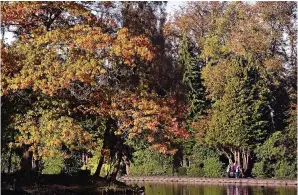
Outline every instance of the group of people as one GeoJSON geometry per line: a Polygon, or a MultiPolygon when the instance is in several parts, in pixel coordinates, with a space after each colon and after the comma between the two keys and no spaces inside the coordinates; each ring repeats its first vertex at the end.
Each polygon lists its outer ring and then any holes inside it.
{"type": "Polygon", "coordinates": [[[235,163],[231,165],[230,163],[228,166],[226,172],[226,176],[228,177],[232,177],[239,178],[240,171],[240,167],[236,161],[235,163]]]}

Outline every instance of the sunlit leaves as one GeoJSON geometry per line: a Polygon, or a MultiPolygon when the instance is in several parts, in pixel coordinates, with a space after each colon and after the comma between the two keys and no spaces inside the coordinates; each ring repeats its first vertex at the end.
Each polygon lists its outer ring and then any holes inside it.
{"type": "Polygon", "coordinates": [[[16,32],[17,34],[27,36],[35,30],[41,27],[45,30],[49,30],[54,29],[58,27],[62,24],[65,25],[65,23],[71,24],[76,23],[89,22],[93,19],[91,11],[85,8],[84,4],[88,4],[88,2],[79,3],[71,2],[6,2],[0,5],[2,9],[1,15],[3,25],[11,26],[17,29],[16,32]]]}
{"type": "Polygon", "coordinates": [[[122,60],[129,66],[136,66],[134,61],[138,56],[141,60],[148,61],[152,60],[152,48],[150,42],[146,38],[141,36],[137,37],[130,37],[126,29],[120,30],[117,35],[110,35],[106,33],[102,33],[100,28],[94,28],[78,25],[70,29],[59,29],[48,32],[42,35],[36,35],[34,39],[26,40],[18,42],[12,47],[3,51],[3,70],[8,72],[9,68],[12,68],[11,64],[15,64],[19,71],[12,75],[7,76],[3,74],[2,80],[5,84],[4,93],[10,90],[21,89],[31,87],[35,90],[40,90],[48,94],[53,95],[57,90],[69,87],[71,81],[79,80],[80,81],[94,84],[96,76],[106,73],[104,62],[105,58],[109,59],[109,63],[114,64],[118,63],[122,60]]]}
{"type": "Polygon", "coordinates": [[[24,117],[18,114],[14,115],[14,124],[19,133],[16,138],[16,142],[11,143],[11,147],[29,146],[29,150],[33,152],[36,159],[41,158],[45,158],[57,155],[63,156],[64,158],[68,157],[69,151],[79,150],[85,148],[90,149],[95,146],[92,142],[92,136],[87,132],[72,118],[63,110],[63,103],[52,101],[54,102],[41,101],[33,104],[33,110],[28,110],[24,117]]]}
{"type": "Polygon", "coordinates": [[[205,69],[206,83],[207,88],[210,97],[214,102],[213,106],[209,113],[208,122],[194,124],[198,129],[199,136],[197,137],[204,138],[206,142],[217,147],[226,146],[237,148],[248,148],[253,147],[262,142],[267,135],[270,122],[265,116],[268,111],[268,101],[270,92],[268,90],[268,86],[263,85],[264,81],[260,74],[257,61],[250,58],[246,59],[239,58],[229,61],[225,61],[225,62],[213,67],[208,67],[205,69]],[[214,81],[209,83],[207,82],[213,80],[214,81]]]}
{"type": "Polygon", "coordinates": [[[175,101],[175,98],[159,98],[156,94],[138,93],[132,93],[128,91],[122,91],[121,93],[115,94],[111,97],[111,106],[104,109],[105,106],[95,105],[91,108],[85,107],[79,107],[84,112],[96,113],[104,115],[108,112],[108,115],[118,120],[118,127],[115,135],[124,136],[129,140],[137,142],[142,140],[146,142],[151,148],[163,153],[171,153],[175,152],[171,146],[171,141],[177,138],[188,138],[188,134],[184,127],[184,119],[186,111],[185,105],[179,104],[175,101]]]}

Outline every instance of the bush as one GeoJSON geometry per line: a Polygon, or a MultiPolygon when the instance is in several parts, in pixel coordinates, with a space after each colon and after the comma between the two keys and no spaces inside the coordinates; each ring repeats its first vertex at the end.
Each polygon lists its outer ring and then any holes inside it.
{"type": "Polygon", "coordinates": [[[49,158],[43,159],[43,165],[42,174],[60,174],[64,166],[64,159],[60,156],[54,156],[49,158]]]}
{"type": "Polygon", "coordinates": [[[178,171],[178,176],[185,176],[187,173],[187,168],[185,167],[179,167],[177,171],[178,171]]]}
{"type": "MultiPolygon", "coordinates": [[[[8,172],[9,162],[10,151],[8,151],[2,150],[1,153],[1,171],[2,173],[6,173],[8,172]]],[[[14,172],[18,170],[19,168],[20,163],[21,159],[14,151],[13,153],[12,151],[11,162],[10,172],[14,172]]]]}
{"type": "Polygon", "coordinates": [[[109,164],[104,163],[101,168],[100,175],[100,176],[104,177],[108,175],[110,173],[111,173],[112,166],[109,164]]]}
{"type": "Polygon", "coordinates": [[[202,145],[200,145],[196,144],[193,148],[192,153],[189,158],[190,158],[191,164],[196,166],[200,166],[200,163],[201,165],[203,161],[209,158],[219,158],[219,153],[218,155],[217,151],[212,148],[202,145]]]}
{"type": "Polygon", "coordinates": [[[94,152],[91,158],[88,159],[88,163],[87,166],[83,167],[85,168],[85,167],[89,170],[91,171],[91,175],[93,175],[95,172],[97,168],[100,158],[101,154],[100,155],[100,150],[99,150],[95,152],[94,152]]]}
{"type": "Polygon", "coordinates": [[[188,168],[187,173],[188,176],[197,177],[204,177],[204,172],[203,168],[198,167],[194,166],[192,166],[188,168]]]}
{"type": "Polygon", "coordinates": [[[265,169],[265,165],[264,161],[259,162],[255,163],[252,171],[254,175],[255,173],[256,177],[261,178],[265,178],[266,176],[265,169]]]}
{"type": "Polygon", "coordinates": [[[134,153],[133,156],[133,161],[131,164],[130,171],[131,175],[135,176],[140,175],[171,175],[172,173],[172,157],[169,157],[165,155],[159,154],[158,152],[147,149],[145,150],[140,150],[134,153]]]}
{"type": "Polygon", "coordinates": [[[83,165],[81,153],[79,152],[72,152],[70,156],[70,158],[64,159],[64,166],[62,172],[69,175],[73,175],[80,171],[83,165]]]}
{"type": "Polygon", "coordinates": [[[258,162],[254,164],[253,172],[257,177],[264,178],[273,178],[271,177],[280,178],[295,178],[297,170],[296,167],[297,160],[296,157],[296,151],[295,147],[289,147],[283,143],[291,143],[296,145],[296,141],[293,137],[289,137],[286,133],[281,131],[277,131],[272,134],[264,143],[255,149],[256,156],[258,162]]]}
{"type": "Polygon", "coordinates": [[[204,161],[204,169],[203,167],[204,172],[204,176],[209,177],[222,177],[224,173],[223,167],[223,163],[218,160],[220,159],[216,158],[209,158],[205,160],[204,161]]]}
{"type": "Polygon", "coordinates": [[[280,178],[285,179],[283,178],[292,179],[296,178],[296,167],[295,169],[296,165],[294,164],[290,165],[290,163],[285,161],[282,161],[278,163],[275,169],[275,176],[276,178],[280,178]]]}

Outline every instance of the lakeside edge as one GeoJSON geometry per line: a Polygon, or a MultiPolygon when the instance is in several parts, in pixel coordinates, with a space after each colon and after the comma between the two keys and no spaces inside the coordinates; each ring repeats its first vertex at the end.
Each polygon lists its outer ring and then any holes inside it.
{"type": "Polygon", "coordinates": [[[257,185],[278,185],[293,186],[297,186],[297,180],[281,179],[264,179],[244,178],[239,179],[231,178],[206,178],[186,177],[171,177],[153,176],[149,176],[143,177],[145,176],[141,177],[123,177],[119,178],[120,181],[127,182],[187,182],[191,183],[216,184],[236,184],[257,185]]]}

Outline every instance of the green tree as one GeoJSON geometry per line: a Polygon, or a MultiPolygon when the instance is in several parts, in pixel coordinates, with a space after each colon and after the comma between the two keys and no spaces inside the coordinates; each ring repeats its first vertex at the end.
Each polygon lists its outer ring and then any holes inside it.
{"type": "Polygon", "coordinates": [[[189,108],[189,112],[188,116],[190,120],[195,121],[199,120],[199,117],[203,114],[206,107],[205,90],[202,84],[201,71],[204,65],[202,61],[199,60],[198,54],[190,54],[193,52],[190,47],[185,33],[184,32],[179,54],[178,63],[182,70],[183,74],[183,82],[186,87],[187,93],[187,97],[189,108]]]}
{"type": "MultiPolygon", "coordinates": [[[[226,70],[223,75],[225,83],[222,96],[215,101],[210,112],[211,117],[204,136],[204,141],[220,150],[229,159],[230,163],[234,160],[238,162],[245,172],[251,168],[251,157],[253,149],[264,141],[268,135],[270,120],[267,113],[269,112],[268,104],[269,90],[266,86],[266,81],[261,77],[260,70],[257,61],[250,57],[245,59],[238,57],[225,64],[226,70]]],[[[206,70],[218,68],[220,66],[215,66],[213,67],[206,67],[206,70]]]]}
{"type": "Polygon", "coordinates": [[[294,142],[288,135],[281,132],[277,131],[270,136],[262,145],[256,148],[255,152],[257,156],[258,161],[255,163],[253,171],[257,177],[266,177],[287,178],[296,178],[296,157],[291,148],[287,148],[287,142],[294,142]]]}

